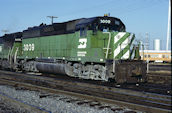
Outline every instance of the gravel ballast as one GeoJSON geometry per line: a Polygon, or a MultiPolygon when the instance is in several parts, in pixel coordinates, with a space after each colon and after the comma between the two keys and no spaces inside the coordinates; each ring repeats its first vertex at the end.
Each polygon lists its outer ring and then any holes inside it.
{"type": "MultiPolygon", "coordinates": [[[[88,100],[77,99],[76,97],[73,97],[65,95],[54,95],[46,93],[34,91],[24,90],[18,90],[15,88],[10,86],[6,86],[0,85],[0,93],[2,93],[8,96],[20,101],[21,102],[37,107],[41,109],[45,109],[45,110],[50,112],[51,113],[114,113],[114,111],[111,109],[116,109],[115,112],[119,113],[126,113],[132,111],[140,113],[142,112],[132,110],[127,108],[122,108],[116,105],[117,106],[112,105],[108,105],[104,103],[100,103],[102,107],[103,106],[111,106],[111,108],[105,107],[100,109],[100,106],[91,106],[88,104],[80,104],[82,105],[77,104],[78,102],[83,101],[90,101],[88,100]]],[[[4,103],[3,105],[5,106],[7,104],[0,100],[0,111],[2,103],[4,103]]],[[[12,107],[11,109],[13,109],[12,107]]],[[[14,112],[16,112],[15,110],[14,112]]]]}

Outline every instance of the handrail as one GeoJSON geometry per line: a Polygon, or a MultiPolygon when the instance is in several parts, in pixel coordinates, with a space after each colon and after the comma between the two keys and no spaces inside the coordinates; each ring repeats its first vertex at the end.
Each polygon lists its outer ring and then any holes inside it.
{"type": "Polygon", "coordinates": [[[105,33],[109,34],[109,38],[107,48],[105,59],[106,58],[107,60],[108,56],[109,49],[111,38],[111,33],[109,32],[102,32],[105,33]]]}

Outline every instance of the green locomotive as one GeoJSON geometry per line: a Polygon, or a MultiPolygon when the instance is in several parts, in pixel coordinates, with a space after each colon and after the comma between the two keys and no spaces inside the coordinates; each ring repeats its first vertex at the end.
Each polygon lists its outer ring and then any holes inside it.
{"type": "Polygon", "coordinates": [[[45,72],[59,74],[64,74],[69,76],[82,78],[85,79],[101,80],[105,81],[114,80],[118,83],[124,83],[126,82],[131,83],[135,82],[145,81],[146,75],[146,64],[139,59],[139,46],[133,44],[134,42],[135,35],[126,31],[125,25],[124,25],[119,18],[103,16],[105,17],[82,18],[62,23],[55,23],[51,25],[46,25],[42,24],[39,26],[29,28],[21,33],[17,33],[5,35],[0,38],[0,56],[0,64],[2,68],[9,68],[15,70],[29,71],[38,72],[45,72]]]}

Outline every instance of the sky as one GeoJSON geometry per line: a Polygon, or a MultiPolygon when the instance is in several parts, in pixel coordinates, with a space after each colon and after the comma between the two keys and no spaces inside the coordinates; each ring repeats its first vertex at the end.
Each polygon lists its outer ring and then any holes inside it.
{"type": "MultiPolygon", "coordinates": [[[[30,27],[37,26],[42,23],[51,24],[51,19],[46,16],[57,16],[58,18],[53,20],[56,22],[63,22],[75,19],[82,18],[86,18],[98,16],[102,16],[105,14],[110,13],[110,16],[119,18],[125,24],[127,32],[133,32],[136,36],[136,40],[144,42],[149,42],[149,49],[153,49],[153,41],[156,39],[160,39],[161,43],[161,49],[164,50],[166,49],[167,26],[168,20],[168,6],[169,0],[0,0],[0,36],[4,35],[3,30],[7,30],[11,33],[22,31],[30,27]],[[146,33],[148,33],[148,40],[146,40],[146,33]]],[[[169,48],[171,48],[171,40],[170,43],[169,48]]]]}

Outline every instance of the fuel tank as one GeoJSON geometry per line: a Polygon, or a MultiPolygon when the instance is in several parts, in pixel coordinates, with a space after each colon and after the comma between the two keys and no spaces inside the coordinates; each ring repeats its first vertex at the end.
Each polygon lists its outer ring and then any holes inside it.
{"type": "Polygon", "coordinates": [[[66,74],[65,71],[65,65],[64,64],[56,63],[48,63],[38,62],[37,64],[36,62],[36,67],[39,71],[40,72],[48,73],[59,74],[66,74]]]}

